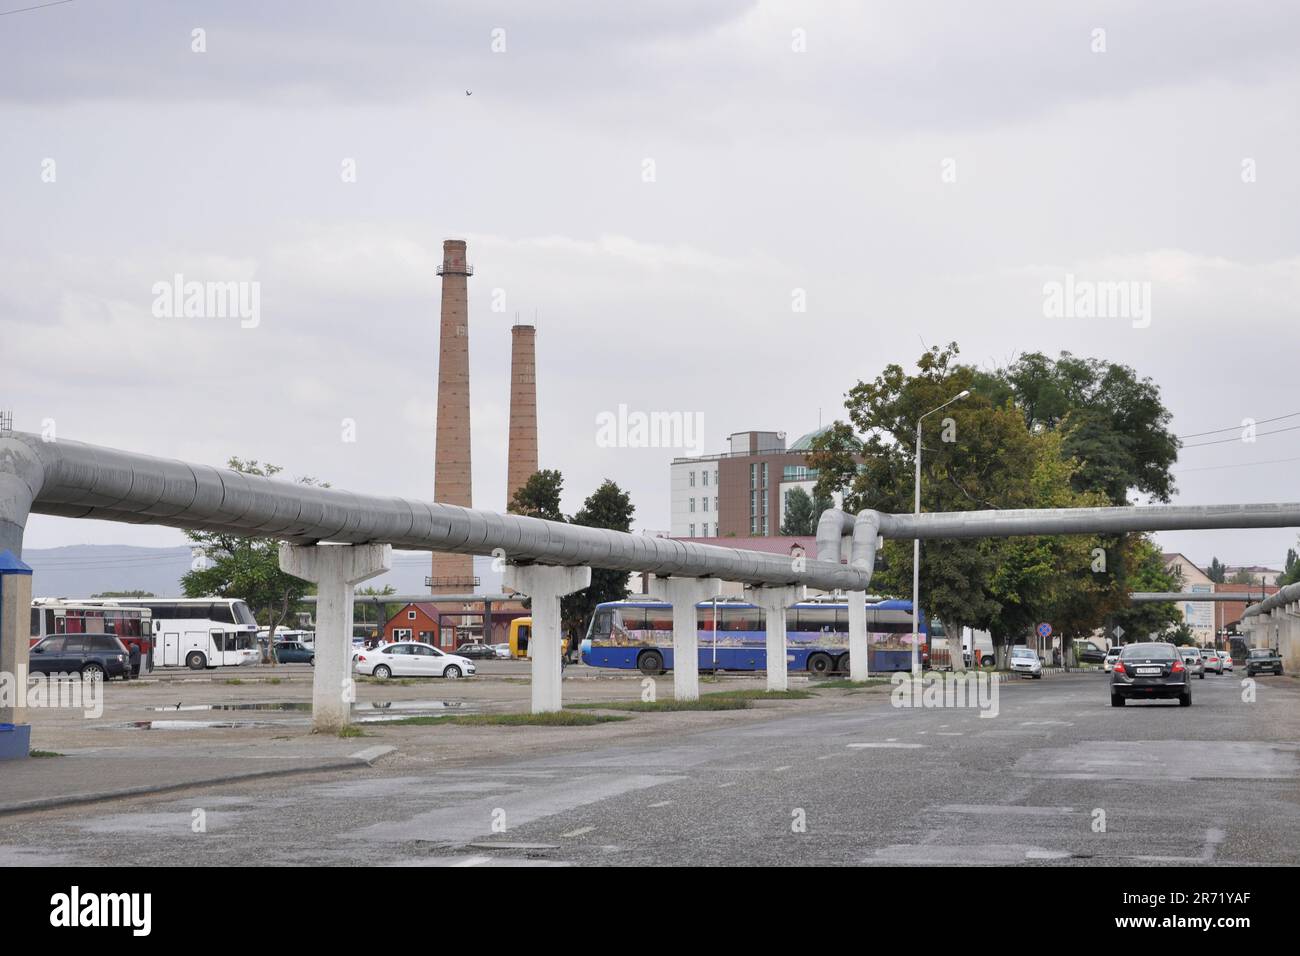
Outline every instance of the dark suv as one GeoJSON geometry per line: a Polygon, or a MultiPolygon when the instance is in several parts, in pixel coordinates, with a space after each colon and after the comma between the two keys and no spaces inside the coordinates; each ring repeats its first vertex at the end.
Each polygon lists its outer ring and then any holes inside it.
{"type": "Polygon", "coordinates": [[[91,679],[119,677],[127,680],[130,675],[129,653],[126,647],[116,636],[109,634],[69,634],[49,636],[31,648],[29,654],[29,669],[30,673],[57,674],[79,673],[83,679],[91,679]]]}
{"type": "Polygon", "coordinates": [[[1160,699],[1177,698],[1181,706],[1191,706],[1190,672],[1178,648],[1168,642],[1132,643],[1123,647],[1119,659],[1113,664],[1110,694],[1112,706],[1121,707],[1130,699],[1160,699]]]}
{"type": "Polygon", "coordinates": [[[1250,648],[1246,660],[1246,669],[1248,677],[1261,673],[1271,673],[1279,675],[1283,675],[1283,666],[1281,658],[1277,650],[1266,648],[1250,648]]]}
{"type": "Polygon", "coordinates": [[[481,643],[464,643],[453,652],[457,655],[471,659],[496,659],[496,653],[494,649],[488,645],[481,643]]]}

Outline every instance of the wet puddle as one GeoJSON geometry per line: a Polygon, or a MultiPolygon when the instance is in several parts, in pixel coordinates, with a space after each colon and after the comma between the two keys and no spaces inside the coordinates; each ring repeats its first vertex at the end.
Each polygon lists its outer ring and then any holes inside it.
{"type": "MultiPolygon", "coordinates": [[[[435,716],[452,711],[459,713],[473,712],[459,701],[431,700],[404,700],[400,701],[378,701],[354,703],[352,709],[353,723],[381,723],[413,716],[435,716]]],[[[262,727],[306,726],[310,722],[308,718],[298,719],[270,720],[236,720],[161,719],[127,722],[107,726],[102,729],[183,730],[230,729],[262,727]]],[[[288,702],[217,703],[211,704],[182,704],[149,708],[156,713],[215,712],[260,712],[311,715],[311,702],[288,702]]]]}

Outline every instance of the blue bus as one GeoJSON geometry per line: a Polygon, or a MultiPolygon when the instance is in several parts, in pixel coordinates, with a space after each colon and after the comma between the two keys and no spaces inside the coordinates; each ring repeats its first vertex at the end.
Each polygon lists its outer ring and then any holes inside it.
{"type": "MultiPolygon", "coordinates": [[[[636,599],[598,604],[581,645],[581,660],[589,666],[640,670],[647,674],[662,674],[673,667],[672,612],[670,604],[636,599]]],[[[735,599],[718,599],[697,604],[699,669],[721,671],[766,670],[766,631],[763,611],[754,605],[735,599]]],[[[805,671],[818,675],[848,670],[848,607],[844,599],[804,601],[787,609],[787,666],[790,671],[805,671]]],[[[911,670],[912,602],[905,600],[889,600],[867,605],[868,668],[873,673],[911,670]]],[[[928,657],[928,628],[924,613],[918,627],[923,665],[928,657]]]]}

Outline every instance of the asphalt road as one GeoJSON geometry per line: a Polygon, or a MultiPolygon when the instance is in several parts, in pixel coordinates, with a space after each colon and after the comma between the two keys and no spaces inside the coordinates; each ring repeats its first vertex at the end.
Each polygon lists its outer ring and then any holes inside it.
{"type": "MultiPolygon", "coordinates": [[[[1152,701],[1111,709],[1104,674],[1090,673],[1013,682],[1001,690],[996,718],[962,708],[900,709],[882,692],[860,692],[817,701],[784,702],[752,720],[700,724],[709,715],[663,714],[664,731],[580,748],[445,766],[429,748],[403,747],[369,769],[241,784],[0,819],[0,863],[531,865],[563,864],[1030,864],[1300,864],[1300,685],[1287,678],[1259,678],[1254,702],[1243,701],[1242,674],[1196,681],[1192,708],[1152,701]],[[193,833],[196,811],[201,811],[206,832],[193,833]]],[[[491,732],[518,736],[519,729],[500,726],[491,732]]]]}

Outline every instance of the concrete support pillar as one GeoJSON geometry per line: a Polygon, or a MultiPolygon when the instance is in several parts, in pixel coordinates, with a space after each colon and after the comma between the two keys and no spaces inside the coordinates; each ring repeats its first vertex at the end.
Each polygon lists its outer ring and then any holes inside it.
{"type": "Polygon", "coordinates": [[[786,609],[803,599],[807,589],[803,586],[746,586],[745,591],[746,600],[765,611],[767,690],[788,691],[788,668],[786,642],[786,609]]]}
{"type": "Polygon", "coordinates": [[[673,621],[673,674],[674,698],[678,700],[699,700],[699,659],[697,605],[719,594],[722,582],[714,578],[656,578],[650,582],[650,594],[656,599],[672,605],[673,621]]]}
{"type": "Polygon", "coordinates": [[[1283,620],[1278,648],[1279,655],[1282,659],[1284,671],[1293,674],[1300,670],[1300,602],[1294,602],[1281,608],[1283,620]]]}
{"type": "Polygon", "coordinates": [[[280,547],[280,567],[285,573],[317,584],[315,655],[313,691],[313,730],[320,732],[336,732],[349,723],[355,694],[351,668],[354,597],[354,586],[392,568],[392,548],[388,545],[371,544],[365,545],[326,544],[302,546],[282,543],[280,547]]]}
{"type": "Polygon", "coordinates": [[[869,654],[866,612],[866,591],[852,591],[847,593],[849,626],[850,679],[854,681],[865,681],[869,676],[869,654]]]}
{"type": "Polygon", "coordinates": [[[532,662],[531,713],[557,712],[562,709],[561,618],[560,598],[588,587],[591,582],[591,568],[536,565],[510,566],[505,569],[503,583],[507,588],[531,598],[532,631],[529,646],[532,662]]]}

